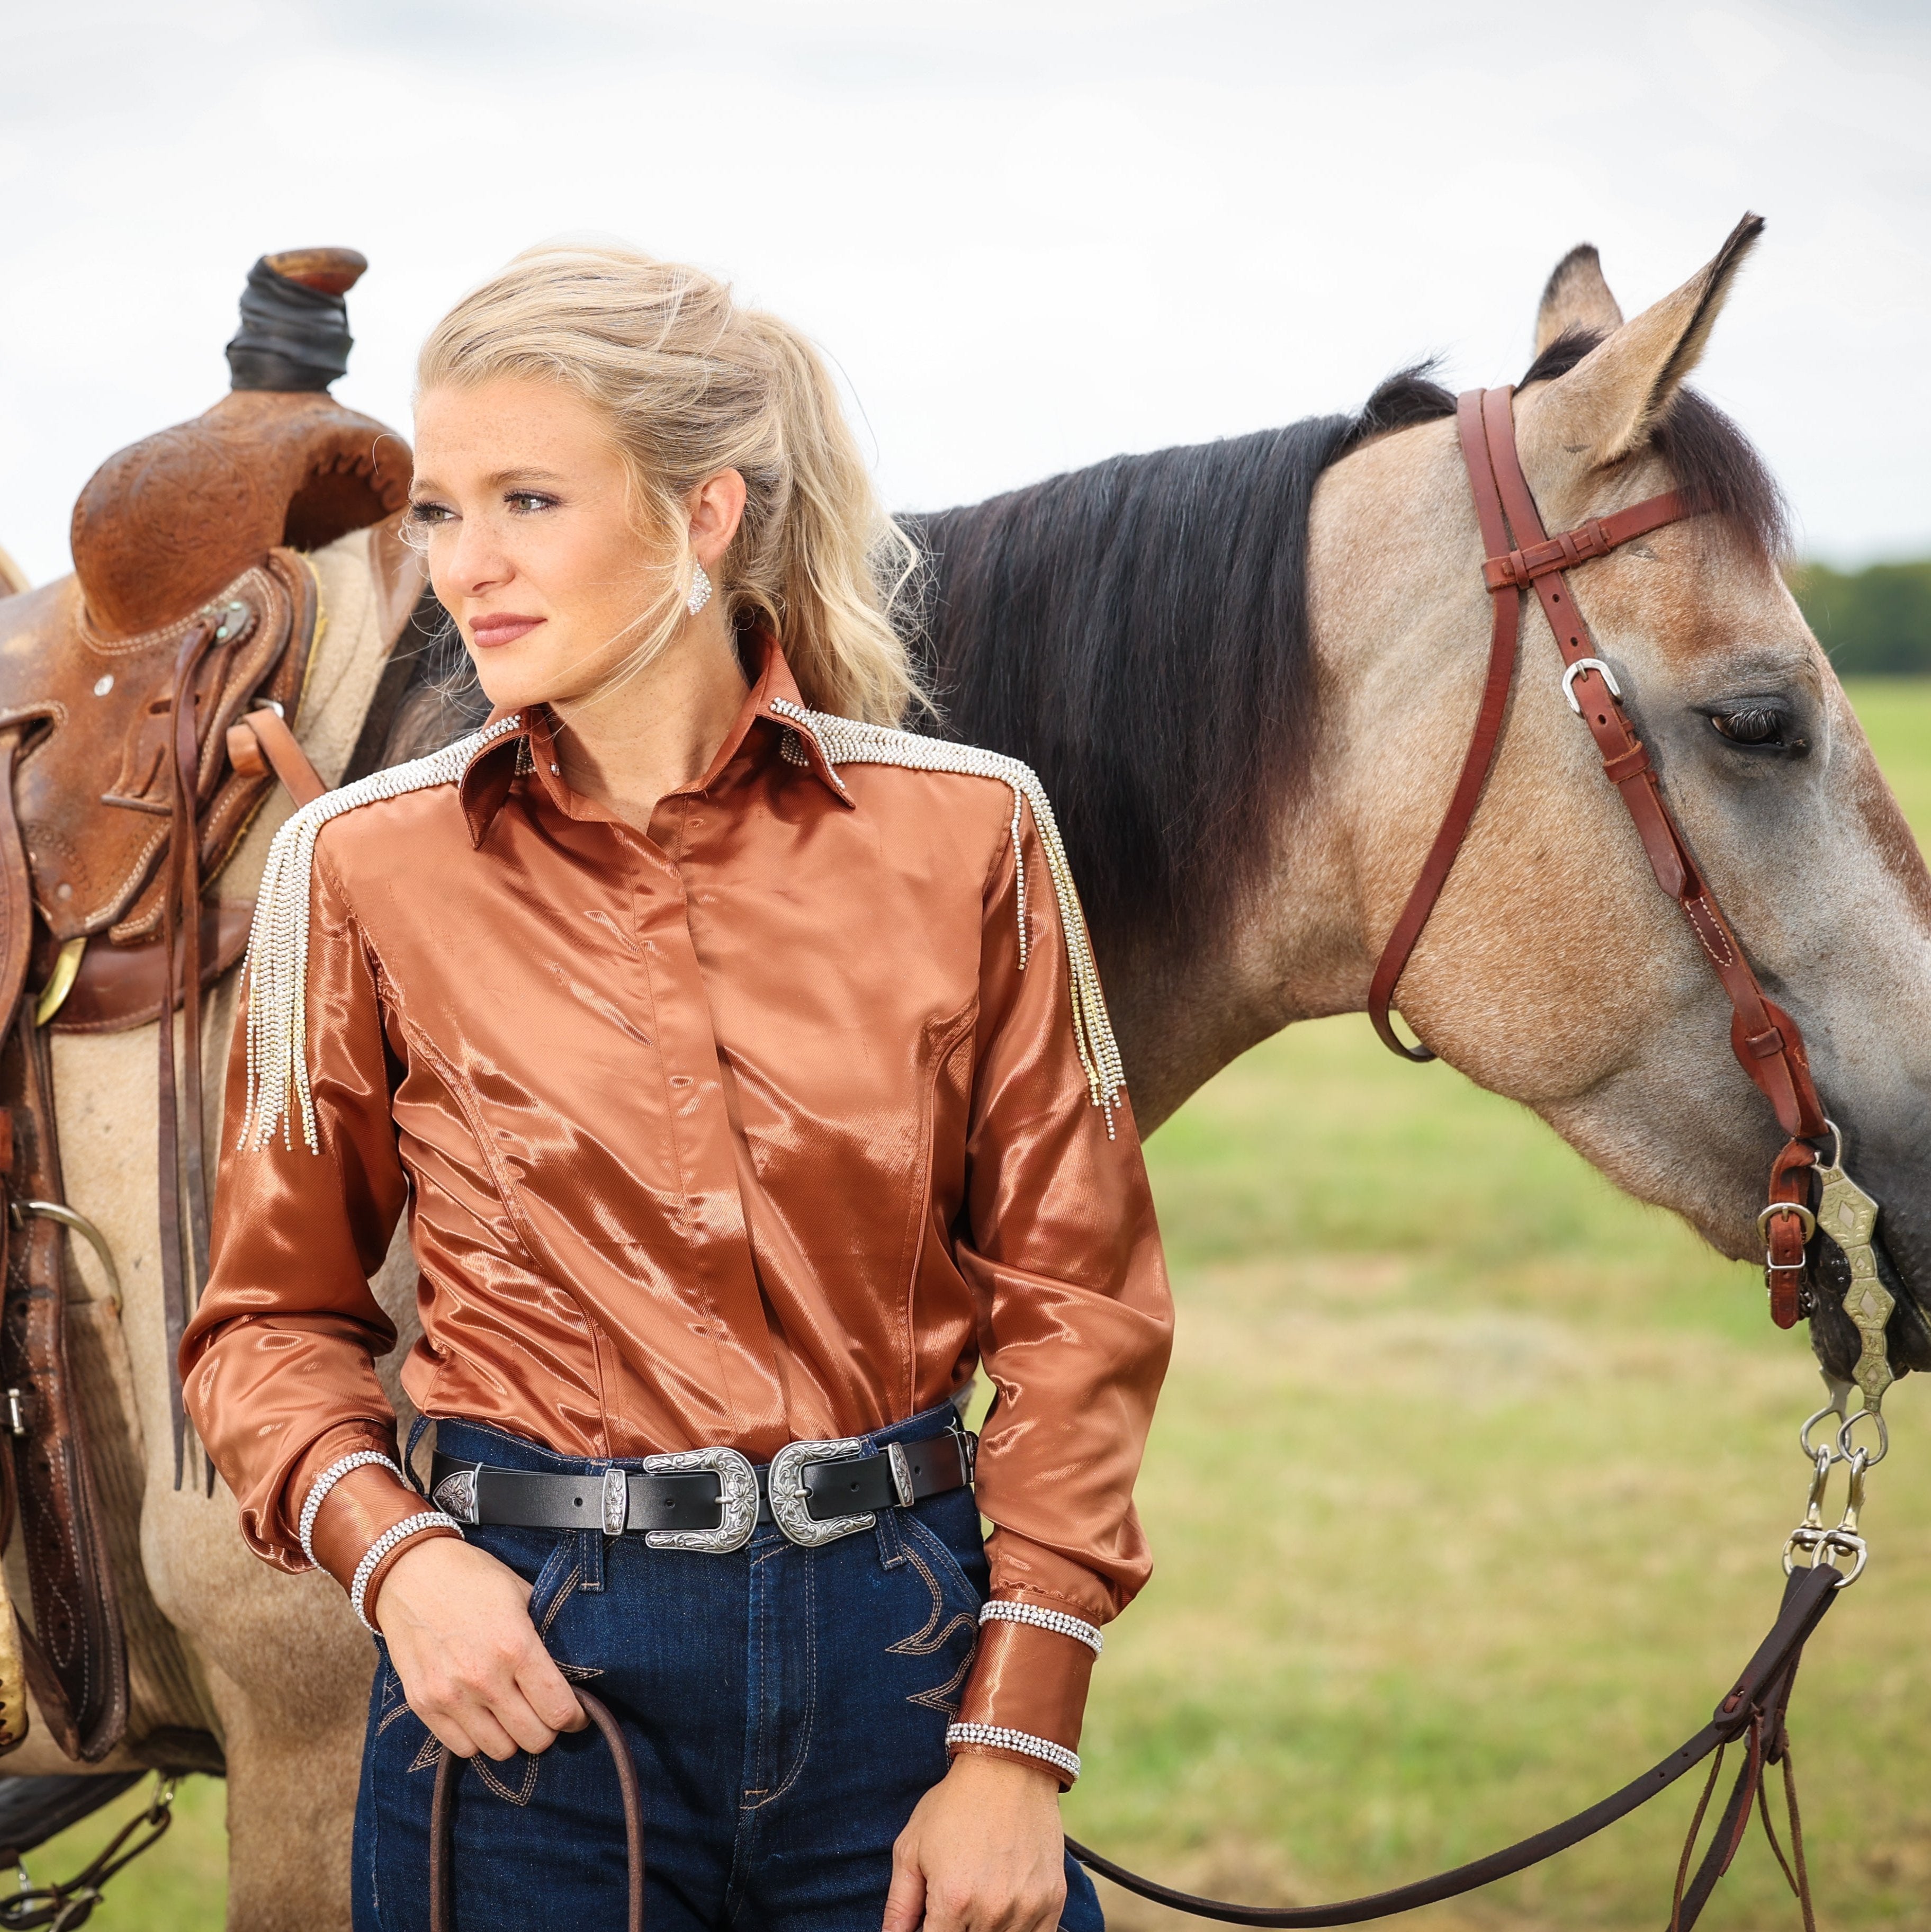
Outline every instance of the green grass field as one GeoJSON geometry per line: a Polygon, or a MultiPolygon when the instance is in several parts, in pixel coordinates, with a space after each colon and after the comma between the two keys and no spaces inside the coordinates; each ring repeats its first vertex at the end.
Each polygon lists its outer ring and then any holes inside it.
{"type": "MultiPolygon", "coordinates": [[[[1149,1144],[1180,1307],[1177,1350],[1140,1491],[1159,1568],[1144,1596],[1108,1636],[1084,1745],[1087,1774],[1066,1806],[1074,1833],[1157,1875],[1260,1900],[1337,1896],[1396,1882],[1508,1841],[1604,1794],[1699,1726],[1767,1624],[1780,1583],[1778,1551],[1801,1510],[1807,1473],[1792,1438],[1819,1389],[1804,1339],[1769,1325],[1759,1273],[1717,1261],[1672,1220],[1619,1197],[1534,1118],[1441,1068],[1396,1063],[1357,1018],[1298,1027],[1228,1068],[1149,1144]]],[[[1873,1478],[1870,1568],[1812,1647],[1793,1718],[1822,1924],[1828,1928],[1931,1927],[1931,1408],[1913,1382],[1890,1405],[1899,1451],[1873,1478]]],[[[1402,1923],[1435,1928],[1658,1928],[1692,1795],[1685,1785],[1640,1816],[1529,1876],[1402,1923]]],[[[220,1923],[220,1786],[196,1780],[171,1839],[117,1882],[94,1924],[132,1932],[210,1932],[220,1923]]],[[[1931,684],[1867,682],[1853,693],[1879,756],[1921,837],[1931,838],[1931,684]]],[[[1797,1923],[1769,1855],[1754,1838],[1704,1924],[1715,1932],[1797,1923]]],[[[35,1874],[69,1870],[106,1835],[92,1821],[32,1859],[35,1874]]],[[[1165,1916],[1114,1894],[1108,1910],[1129,1932],[1165,1916]]]]}

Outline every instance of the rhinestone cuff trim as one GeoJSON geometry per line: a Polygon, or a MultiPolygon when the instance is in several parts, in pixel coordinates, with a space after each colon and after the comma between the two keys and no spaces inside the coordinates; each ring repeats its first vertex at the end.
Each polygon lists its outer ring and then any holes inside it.
{"type": "Polygon", "coordinates": [[[835,776],[840,764],[872,763],[993,778],[1010,788],[1013,802],[1010,831],[1016,863],[1020,967],[1027,965],[1030,946],[1026,908],[1026,878],[1020,838],[1021,800],[1031,808],[1057,904],[1069,959],[1075,1039],[1093,1103],[1105,1110],[1110,1136],[1113,1132],[1113,1111],[1126,1082],[1076,890],[1051,805],[1040,780],[1027,764],[982,748],[936,740],[808,710],[784,699],[773,699],[769,708],[813,740],[835,776]]]}
{"type": "Polygon", "coordinates": [[[361,1561],[349,1589],[350,1605],[359,1622],[373,1634],[379,1634],[364,1611],[364,1598],[368,1582],[377,1567],[391,1550],[409,1538],[432,1528],[445,1527],[461,1536],[461,1527],[453,1517],[439,1510],[416,1514],[397,1522],[376,1540],[361,1561]]]}
{"type": "Polygon", "coordinates": [[[386,1454],[370,1450],[352,1453],[328,1466],[317,1476],[308,1492],[299,1520],[298,1538],[302,1551],[311,1567],[318,1564],[312,1545],[313,1529],[319,1508],[334,1486],[346,1474],[359,1468],[380,1465],[390,1469],[400,1482],[404,1480],[403,1472],[394,1460],[386,1454]]]}
{"type": "Polygon", "coordinates": [[[957,1723],[948,1727],[944,1740],[949,1749],[955,1745],[976,1744],[1000,1748],[1042,1760],[1072,1780],[1078,1780],[1081,1762],[1075,1753],[1051,1741],[1003,1726],[973,1723],[957,1723]]]}
{"type": "Polygon", "coordinates": [[[278,1134],[284,1146],[292,1145],[291,1121],[298,1113],[303,1141],[310,1152],[320,1152],[306,1057],[306,984],[313,855],[319,832],[327,822],[362,805],[459,782],[470,762],[486,746],[522,727],[520,714],[513,714],[425,758],[375,773],[326,794],[296,812],[278,831],[271,844],[258,895],[247,953],[247,1102],[237,1145],[241,1150],[265,1148],[278,1134]]]}
{"type": "Polygon", "coordinates": [[[1093,1624],[1069,1614],[1023,1601],[994,1600],[986,1602],[979,1612],[979,1623],[1001,1621],[1029,1624],[1070,1637],[1087,1646],[1096,1656],[1104,1650],[1104,1639],[1099,1629],[1093,1624]]]}

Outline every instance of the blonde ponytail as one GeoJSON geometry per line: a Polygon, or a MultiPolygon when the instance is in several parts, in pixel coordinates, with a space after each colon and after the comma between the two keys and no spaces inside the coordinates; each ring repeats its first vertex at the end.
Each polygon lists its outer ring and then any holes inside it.
{"type": "MultiPolygon", "coordinates": [[[[925,699],[890,614],[917,568],[916,548],[880,506],[826,364],[806,338],[775,315],[736,305],[728,285],[697,268],[661,262],[622,246],[547,244],[526,251],[456,306],[429,336],[418,360],[418,387],[469,385],[505,375],[535,376],[567,384],[605,415],[631,470],[643,526],[665,541],[682,532],[686,493],[721,470],[739,470],[748,493],[741,530],[713,575],[729,622],[765,622],[778,634],[808,706],[868,722],[894,724],[925,699]]],[[[654,608],[640,615],[635,664],[647,663],[676,632],[689,589],[690,562],[683,555],[654,608]]]]}

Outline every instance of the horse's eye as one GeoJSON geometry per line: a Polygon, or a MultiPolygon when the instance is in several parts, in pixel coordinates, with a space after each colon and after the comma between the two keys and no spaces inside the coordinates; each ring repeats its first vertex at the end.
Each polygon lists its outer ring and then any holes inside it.
{"type": "Polygon", "coordinates": [[[1753,706],[1712,715],[1711,722],[1718,734],[1734,743],[1752,746],[1777,747],[1784,745],[1783,733],[1784,718],[1778,711],[1768,707],[1753,706]]]}

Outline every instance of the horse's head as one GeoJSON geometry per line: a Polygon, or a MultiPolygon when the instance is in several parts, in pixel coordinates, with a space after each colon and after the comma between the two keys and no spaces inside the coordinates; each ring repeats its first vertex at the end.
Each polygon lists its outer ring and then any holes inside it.
{"type": "MultiPolygon", "coordinates": [[[[1843,1131],[1853,1172],[1882,1204],[1880,1264],[1900,1301],[1888,1334],[1894,1367],[1931,1368],[1931,879],[1834,674],[1782,580],[1778,493],[1735,428],[1684,385],[1760,224],[1749,220],[1685,286],[1625,323],[1590,248],[1567,258],[1544,294],[1536,361],[1514,404],[1522,463],[1552,532],[1677,488],[1702,511],[1570,572],[1569,580],[1692,848],[1769,994],[1799,1021],[1828,1112],[1843,1131]]],[[[1590,735],[1564,702],[1555,644],[1532,596],[1525,600],[1521,663],[1497,763],[1455,871],[1400,985],[1398,1005],[1432,1047],[1483,1084],[1527,1102],[1624,1188],[1681,1213],[1727,1255],[1757,1256],[1765,1174],[1783,1138],[1770,1108],[1731,1055],[1729,1004],[1678,908],[1662,894],[1590,735]]],[[[1453,424],[1442,420],[1372,440],[1328,472],[1313,518],[1315,618],[1360,916],[1360,986],[1433,838],[1473,722],[1490,626],[1480,534],[1453,424]]],[[[1837,1304],[1825,1294],[1813,1334],[1827,1370],[1847,1378],[1858,1339],[1837,1304]]]]}

